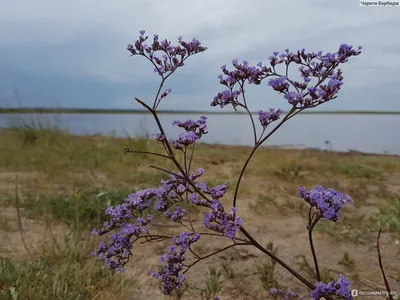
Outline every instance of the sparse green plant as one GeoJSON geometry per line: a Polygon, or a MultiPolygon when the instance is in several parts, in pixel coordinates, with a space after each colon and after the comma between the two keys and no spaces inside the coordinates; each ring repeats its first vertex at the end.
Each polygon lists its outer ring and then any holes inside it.
{"type": "Polygon", "coordinates": [[[15,120],[8,125],[9,130],[19,133],[21,136],[21,140],[24,146],[34,146],[38,141],[40,136],[46,135],[48,136],[50,135],[55,136],[59,132],[64,131],[60,127],[55,124],[52,124],[48,121],[44,122],[39,119],[36,120],[31,118],[30,122],[26,122],[23,118],[19,120],[15,120]]]}
{"type": "Polygon", "coordinates": [[[400,197],[395,197],[388,202],[382,205],[379,211],[376,215],[372,216],[371,220],[375,223],[377,227],[381,227],[388,230],[395,232],[399,232],[400,228],[400,197]]]}
{"type": "Polygon", "coordinates": [[[266,209],[268,209],[269,205],[271,205],[275,207],[280,211],[282,211],[282,207],[276,202],[276,200],[269,196],[264,195],[260,195],[255,202],[256,203],[250,203],[248,207],[258,214],[264,214],[266,209]]]}
{"type": "MultiPolygon", "coordinates": [[[[315,271],[312,266],[308,261],[305,255],[299,255],[295,257],[298,261],[295,263],[299,266],[300,270],[305,272],[310,278],[315,277],[315,271]]],[[[328,268],[323,268],[320,272],[321,281],[323,282],[327,282],[335,280],[331,274],[331,270],[328,268]]]]}
{"type": "Polygon", "coordinates": [[[377,170],[373,168],[353,163],[351,164],[336,164],[331,167],[331,171],[335,173],[335,174],[339,174],[344,175],[351,178],[359,178],[371,180],[378,180],[382,178],[382,174],[377,170]]]}
{"type": "Polygon", "coordinates": [[[343,256],[339,261],[338,264],[343,266],[350,270],[351,271],[356,271],[357,268],[354,260],[353,260],[348,252],[345,252],[343,256]]]}
{"type": "Polygon", "coordinates": [[[125,299],[130,289],[134,286],[135,282],[115,273],[110,272],[98,261],[92,260],[87,254],[94,243],[80,242],[77,245],[74,241],[67,245],[58,253],[53,252],[45,254],[37,255],[37,258],[28,260],[24,259],[22,260],[0,256],[0,299],[52,300],[57,299],[64,300],[91,299],[96,296],[99,299],[125,299]]]}
{"type": "Polygon", "coordinates": [[[206,279],[205,281],[206,287],[201,293],[202,298],[202,300],[204,296],[204,299],[210,300],[218,294],[221,290],[223,281],[220,278],[222,274],[221,271],[213,267],[209,267],[206,279]]]}
{"type": "Polygon", "coordinates": [[[236,275],[232,266],[229,262],[225,261],[224,261],[222,262],[221,263],[221,267],[224,274],[227,278],[231,279],[235,278],[236,275]]]}
{"type": "Polygon", "coordinates": [[[342,225],[334,224],[330,222],[321,222],[320,226],[316,227],[316,231],[327,234],[331,236],[340,241],[349,241],[356,244],[366,244],[371,238],[372,229],[368,226],[365,226],[366,223],[369,223],[365,217],[363,216],[357,218],[353,218],[352,222],[349,222],[345,217],[342,225]],[[365,224],[364,226],[360,226],[360,224],[365,224]]]}
{"type": "MultiPolygon", "coordinates": [[[[278,280],[275,273],[276,261],[269,259],[269,260],[256,265],[256,270],[259,278],[262,283],[263,288],[267,291],[268,291],[272,288],[279,288],[278,280]]],[[[278,251],[278,247],[274,247],[273,242],[269,242],[266,247],[272,254],[276,255],[278,251]]]]}
{"type": "Polygon", "coordinates": [[[41,197],[28,197],[21,205],[24,215],[30,218],[37,219],[41,219],[46,211],[50,213],[51,217],[73,227],[81,226],[81,229],[91,226],[93,227],[103,223],[108,218],[103,213],[108,206],[120,203],[129,193],[122,191],[113,190],[107,191],[103,191],[96,189],[89,189],[70,195],[64,195],[45,199],[41,197]]]}
{"type": "Polygon", "coordinates": [[[284,166],[274,172],[273,174],[277,177],[282,180],[286,180],[286,181],[295,179],[299,179],[303,176],[301,176],[301,172],[303,169],[303,167],[302,166],[295,163],[292,163],[287,166],[284,166]]]}

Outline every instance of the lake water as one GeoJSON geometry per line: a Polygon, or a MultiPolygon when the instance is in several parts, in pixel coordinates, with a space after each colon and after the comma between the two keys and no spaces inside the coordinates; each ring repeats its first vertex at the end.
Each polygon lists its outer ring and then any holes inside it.
{"type": "MultiPolygon", "coordinates": [[[[354,150],[369,153],[377,153],[400,154],[400,115],[340,115],[336,114],[324,115],[305,115],[296,116],[283,125],[264,145],[269,146],[276,146],[300,148],[310,148],[331,149],[335,151],[343,151],[354,150]]],[[[57,125],[68,129],[70,133],[77,135],[93,134],[97,133],[104,134],[114,134],[118,136],[135,136],[139,137],[158,132],[156,124],[151,115],[143,114],[59,114],[55,115],[49,114],[0,114],[0,128],[5,128],[9,126],[23,123],[40,122],[44,124],[57,125]]],[[[245,115],[217,115],[209,114],[208,123],[209,133],[202,138],[202,142],[219,144],[242,145],[253,145],[253,136],[249,117],[245,115]]],[[[174,120],[199,119],[200,114],[160,114],[160,119],[167,134],[171,138],[183,131],[179,128],[170,125],[174,120]]],[[[254,119],[258,125],[257,115],[254,119]]]]}

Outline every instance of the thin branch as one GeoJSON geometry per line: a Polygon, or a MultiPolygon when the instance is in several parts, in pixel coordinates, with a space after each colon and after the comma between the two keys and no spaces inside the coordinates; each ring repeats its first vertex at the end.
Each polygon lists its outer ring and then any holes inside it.
{"type": "Polygon", "coordinates": [[[386,277],[385,272],[383,266],[379,243],[380,237],[382,230],[382,228],[380,228],[377,239],[375,248],[376,247],[378,254],[379,265],[382,272],[382,274],[385,284],[386,289],[388,293],[389,300],[393,300],[393,296],[392,295],[390,286],[386,277]]]}
{"type": "Polygon", "coordinates": [[[153,168],[169,174],[177,177],[181,177],[180,178],[185,180],[185,177],[181,175],[175,173],[159,167],[152,165],[150,165],[150,168],[153,168]]]}
{"type": "Polygon", "coordinates": [[[285,123],[289,117],[291,113],[295,112],[295,108],[292,108],[288,114],[285,117],[268,135],[255,145],[249,156],[246,161],[239,175],[239,177],[236,186],[233,199],[233,207],[236,207],[237,198],[240,185],[242,178],[247,167],[250,161],[257,149],[261,146],[263,142],[267,139],[285,123]]]}
{"type": "Polygon", "coordinates": [[[312,284],[288,265],[272,253],[260,245],[243,227],[240,228],[241,232],[248,238],[252,245],[267,255],[271,258],[278,263],[293,275],[297,278],[304,284],[312,290],[315,290],[315,286],[312,284]]]}
{"type": "MultiPolygon", "coordinates": [[[[196,186],[185,172],[182,167],[177,160],[174,154],[171,146],[167,139],[162,143],[165,145],[167,153],[168,153],[171,158],[171,159],[175,165],[183,175],[185,178],[198,194],[203,197],[203,199],[210,201],[208,197],[196,186]]],[[[165,132],[161,124],[160,119],[159,119],[156,111],[148,106],[148,105],[139,99],[135,98],[136,101],[141,104],[148,110],[151,112],[156,122],[161,134],[165,136],[165,132]]]]}
{"type": "Polygon", "coordinates": [[[129,148],[125,147],[124,150],[127,153],[144,154],[148,154],[157,156],[165,158],[170,159],[170,157],[162,154],[152,152],[144,151],[140,151],[132,150],[129,148]]]}
{"type": "Polygon", "coordinates": [[[309,242],[313,258],[315,269],[317,282],[320,282],[321,280],[320,272],[318,264],[318,262],[314,246],[312,237],[312,233],[313,229],[319,220],[320,218],[320,216],[316,217],[316,218],[314,221],[313,218],[314,216],[311,217],[311,212],[312,208],[310,208],[309,213],[309,219],[308,232],[309,242]]]}
{"type": "Polygon", "coordinates": [[[182,273],[184,274],[192,267],[198,263],[199,262],[205,259],[222,252],[228,249],[236,246],[245,245],[250,245],[250,243],[235,243],[213,252],[205,256],[201,257],[199,257],[196,261],[186,267],[188,268],[182,273]]]}

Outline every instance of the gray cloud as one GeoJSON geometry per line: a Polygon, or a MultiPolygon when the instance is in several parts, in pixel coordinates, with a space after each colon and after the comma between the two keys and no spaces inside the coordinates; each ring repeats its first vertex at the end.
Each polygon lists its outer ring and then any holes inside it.
{"type": "MultiPolygon", "coordinates": [[[[394,87],[400,83],[397,71],[400,66],[400,38],[396,31],[400,24],[397,8],[359,7],[359,1],[327,1],[307,0],[300,3],[296,0],[280,1],[253,0],[245,2],[240,0],[224,1],[191,1],[121,0],[117,2],[93,0],[64,2],[43,0],[25,2],[0,0],[0,104],[15,103],[14,91],[18,90],[24,105],[66,106],[115,107],[137,107],[133,100],[135,96],[151,99],[159,79],[153,74],[151,64],[137,57],[130,57],[126,49],[126,44],[134,42],[140,29],[146,29],[148,34],[158,33],[161,37],[176,41],[177,35],[183,35],[185,39],[198,38],[209,48],[205,53],[194,56],[167,84],[174,92],[164,101],[165,109],[208,109],[212,98],[220,89],[217,77],[223,64],[229,65],[233,58],[246,59],[251,63],[264,62],[273,51],[281,51],[287,48],[295,50],[303,47],[310,51],[335,51],[342,42],[364,46],[364,53],[344,66],[345,84],[338,99],[325,105],[324,109],[373,109],[400,110],[400,103],[395,100],[394,87]]],[[[253,110],[268,107],[287,107],[283,99],[266,86],[247,88],[253,100],[253,110]]]]}

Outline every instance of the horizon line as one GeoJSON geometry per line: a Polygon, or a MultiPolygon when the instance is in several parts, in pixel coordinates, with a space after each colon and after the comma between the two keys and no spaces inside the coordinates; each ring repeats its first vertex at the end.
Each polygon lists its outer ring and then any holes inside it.
{"type": "MultiPolygon", "coordinates": [[[[0,114],[13,113],[79,113],[98,114],[105,113],[109,114],[113,113],[138,114],[150,113],[146,110],[133,109],[105,108],[67,108],[45,107],[23,107],[17,108],[13,108],[0,108],[0,114]]],[[[395,115],[400,114],[400,111],[359,110],[316,110],[312,111],[302,111],[301,114],[391,114],[395,115]]],[[[161,114],[175,113],[176,114],[243,114],[247,114],[247,112],[239,111],[212,111],[190,110],[158,110],[157,112],[161,114]]],[[[256,114],[259,112],[255,111],[250,114],[256,114]]]]}

